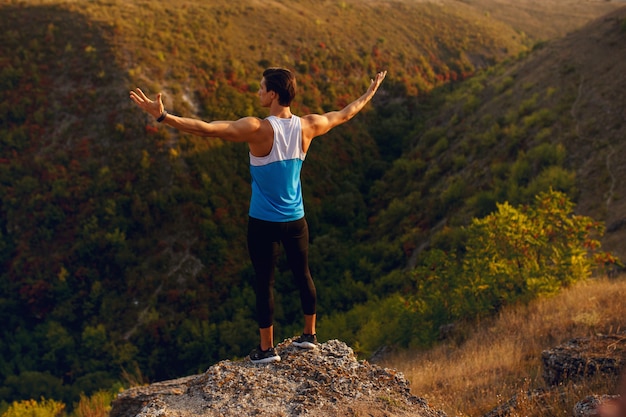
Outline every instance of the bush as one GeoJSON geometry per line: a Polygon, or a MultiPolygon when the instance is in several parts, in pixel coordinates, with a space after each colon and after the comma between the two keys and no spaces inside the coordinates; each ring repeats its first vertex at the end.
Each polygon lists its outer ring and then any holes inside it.
{"type": "Polygon", "coordinates": [[[585,245],[591,245],[588,230],[593,224],[591,219],[580,216],[571,216],[573,206],[562,193],[556,192],[538,194],[535,206],[515,208],[506,203],[499,204],[496,212],[482,219],[475,219],[469,228],[469,240],[467,246],[467,253],[462,263],[463,276],[472,284],[466,288],[472,295],[480,300],[481,310],[495,307],[502,303],[508,303],[522,299],[527,300],[536,295],[553,293],[564,285],[589,277],[592,264],[586,256],[585,245]]]}
{"type": "Polygon", "coordinates": [[[537,173],[543,169],[554,165],[561,166],[564,164],[566,157],[566,151],[564,145],[558,144],[544,143],[528,151],[527,159],[533,163],[534,172],[537,173]]]}
{"type": "Polygon", "coordinates": [[[445,137],[441,137],[433,146],[431,149],[430,155],[433,159],[434,158],[438,156],[443,152],[448,149],[449,145],[448,139],[445,137]]]}
{"type": "Polygon", "coordinates": [[[574,195],[576,191],[575,186],[575,173],[558,166],[550,166],[544,170],[538,175],[532,179],[524,191],[522,197],[526,200],[541,192],[545,192],[551,189],[557,190],[565,193],[568,195],[574,195]]]}
{"type": "Polygon", "coordinates": [[[599,251],[600,244],[598,240],[603,231],[602,225],[588,217],[573,214],[574,206],[563,192],[550,191],[537,194],[533,206],[521,206],[516,208],[507,203],[498,204],[495,212],[481,219],[474,219],[468,227],[462,228],[464,247],[449,247],[447,251],[432,249],[424,253],[419,264],[412,272],[415,288],[410,304],[420,316],[419,321],[433,324],[433,333],[440,325],[463,318],[482,316],[492,311],[498,311],[502,306],[520,301],[526,302],[539,295],[551,294],[572,283],[589,277],[594,268],[617,262],[611,255],[599,251]]]}
{"type": "Polygon", "coordinates": [[[496,94],[500,94],[510,88],[514,83],[514,78],[510,76],[506,76],[508,77],[504,77],[495,87],[496,94]]]}
{"type": "Polygon", "coordinates": [[[31,399],[12,403],[2,417],[59,417],[63,415],[66,406],[63,403],[52,400],[46,400],[43,396],[40,402],[31,399]]]}
{"type": "Polygon", "coordinates": [[[526,129],[536,126],[541,127],[548,127],[552,125],[556,121],[557,117],[556,113],[548,109],[540,109],[527,116],[523,118],[523,124],[526,129]]]}
{"type": "Polygon", "coordinates": [[[532,97],[521,102],[517,113],[520,115],[525,116],[529,114],[536,108],[537,104],[538,95],[534,94],[532,97]]]}
{"type": "Polygon", "coordinates": [[[472,196],[470,200],[470,204],[477,216],[484,216],[489,214],[495,210],[496,208],[497,199],[494,192],[490,190],[481,191],[472,196]]]}
{"type": "Polygon", "coordinates": [[[480,98],[476,96],[472,95],[470,95],[467,99],[463,106],[463,112],[467,115],[468,115],[474,112],[480,106],[481,102],[480,98]]]}
{"type": "Polygon", "coordinates": [[[442,137],[446,135],[446,129],[443,127],[433,127],[424,133],[420,139],[420,145],[423,145],[425,147],[429,147],[436,143],[442,137]]]}
{"type": "Polygon", "coordinates": [[[446,190],[441,193],[441,201],[444,207],[448,210],[453,207],[459,206],[463,203],[463,199],[467,191],[467,183],[462,179],[455,179],[447,188],[446,190]]]}

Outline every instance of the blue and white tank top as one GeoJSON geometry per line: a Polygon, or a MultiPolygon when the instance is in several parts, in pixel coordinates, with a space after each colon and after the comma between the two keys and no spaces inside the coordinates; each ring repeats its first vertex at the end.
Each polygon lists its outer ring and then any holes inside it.
{"type": "Polygon", "coordinates": [[[274,132],[274,140],[272,149],[267,156],[259,157],[250,154],[250,169],[252,180],[252,193],[249,213],[250,217],[262,220],[276,222],[287,222],[301,219],[304,215],[304,208],[301,188],[300,173],[306,154],[302,149],[302,138],[301,119],[293,114],[292,117],[287,119],[271,116],[266,119],[270,122],[274,132]]]}

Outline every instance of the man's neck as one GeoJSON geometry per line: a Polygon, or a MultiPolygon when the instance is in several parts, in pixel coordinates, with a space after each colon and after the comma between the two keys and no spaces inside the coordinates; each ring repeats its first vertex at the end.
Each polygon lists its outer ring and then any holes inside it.
{"type": "Polygon", "coordinates": [[[270,114],[271,116],[275,116],[281,118],[291,118],[292,114],[289,106],[284,106],[280,105],[277,101],[274,101],[270,107],[270,114]]]}

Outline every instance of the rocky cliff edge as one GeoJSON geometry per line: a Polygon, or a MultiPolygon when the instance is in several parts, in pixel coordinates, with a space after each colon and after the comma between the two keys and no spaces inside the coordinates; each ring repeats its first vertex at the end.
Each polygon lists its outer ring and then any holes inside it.
{"type": "Polygon", "coordinates": [[[299,349],[291,344],[291,339],[287,339],[276,347],[282,361],[264,365],[255,365],[247,360],[237,361],[223,361],[209,368],[206,373],[129,389],[122,392],[114,402],[110,417],[219,416],[309,416],[437,417],[445,417],[446,413],[430,408],[424,399],[411,395],[408,382],[401,373],[357,360],[352,349],[341,341],[333,340],[320,344],[316,350],[299,349]]]}

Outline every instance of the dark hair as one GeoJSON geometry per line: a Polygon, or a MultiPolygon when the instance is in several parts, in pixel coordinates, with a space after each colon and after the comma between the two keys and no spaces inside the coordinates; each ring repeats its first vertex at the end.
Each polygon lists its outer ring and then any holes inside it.
{"type": "Polygon", "coordinates": [[[296,95],[296,79],[292,72],[288,69],[276,67],[272,67],[265,70],[263,74],[267,91],[273,91],[277,93],[279,97],[279,104],[282,106],[289,106],[296,95]]]}

